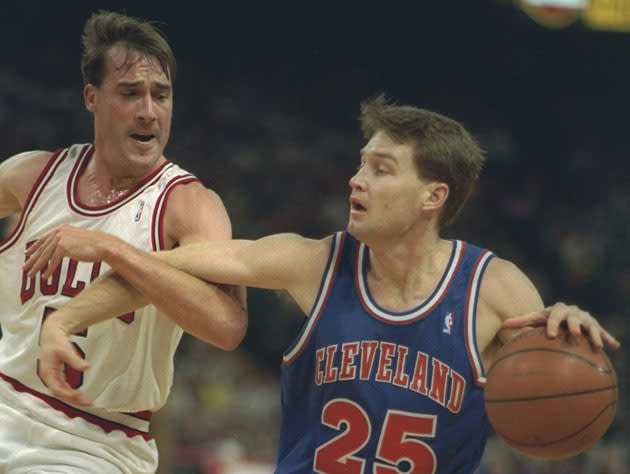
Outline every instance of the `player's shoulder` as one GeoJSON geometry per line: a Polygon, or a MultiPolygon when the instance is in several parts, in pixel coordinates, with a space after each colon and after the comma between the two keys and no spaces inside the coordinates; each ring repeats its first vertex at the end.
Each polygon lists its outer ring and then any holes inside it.
{"type": "Polygon", "coordinates": [[[196,212],[202,215],[207,214],[209,218],[222,216],[226,213],[224,204],[222,199],[216,191],[207,187],[197,179],[189,181],[183,181],[178,185],[174,186],[170,191],[168,198],[167,212],[174,214],[186,219],[191,218],[196,212]]]}
{"type": "Polygon", "coordinates": [[[49,151],[35,150],[18,153],[8,158],[0,163],[0,186],[4,191],[8,191],[17,196],[22,203],[31,188],[48,163],[53,153],[49,151]]]}
{"type": "Polygon", "coordinates": [[[13,155],[0,162],[0,165],[3,170],[21,170],[24,172],[34,168],[41,171],[49,160],[53,153],[53,152],[41,150],[32,150],[28,151],[24,151],[13,155]]]}
{"type": "Polygon", "coordinates": [[[496,257],[489,262],[483,278],[480,293],[480,299],[495,310],[503,318],[515,316],[537,309],[542,304],[540,295],[531,279],[514,262],[496,257]]]}
{"type": "Polygon", "coordinates": [[[189,181],[184,181],[170,190],[166,203],[164,218],[164,231],[168,241],[181,243],[191,240],[220,239],[231,239],[231,222],[221,197],[213,190],[206,187],[197,179],[189,181]]]}
{"type": "Polygon", "coordinates": [[[509,260],[495,256],[489,262],[484,277],[484,281],[494,286],[496,285],[505,287],[506,286],[517,285],[522,284],[525,280],[529,281],[529,280],[523,271],[513,262],[509,260]]]}
{"type": "Polygon", "coordinates": [[[330,251],[333,244],[333,240],[337,236],[334,234],[328,235],[322,238],[313,238],[305,237],[301,235],[297,234],[287,234],[294,237],[292,238],[304,249],[312,253],[328,254],[330,251]]]}

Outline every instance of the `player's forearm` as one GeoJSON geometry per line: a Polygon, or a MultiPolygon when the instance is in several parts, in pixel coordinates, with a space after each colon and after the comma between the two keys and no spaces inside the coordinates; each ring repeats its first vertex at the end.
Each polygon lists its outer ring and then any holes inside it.
{"type": "Polygon", "coordinates": [[[68,334],[79,332],[96,323],[125,314],[148,304],[148,300],[137,290],[129,285],[118,275],[112,272],[108,272],[100,277],[77,296],[52,314],[49,318],[54,319],[59,326],[68,334]]]}
{"type": "Polygon", "coordinates": [[[247,325],[247,315],[244,296],[238,298],[234,292],[207,282],[167,264],[169,251],[150,255],[125,244],[108,249],[105,261],[127,282],[138,290],[142,295],[187,332],[218,347],[228,350],[236,348],[244,336],[247,325]]]}

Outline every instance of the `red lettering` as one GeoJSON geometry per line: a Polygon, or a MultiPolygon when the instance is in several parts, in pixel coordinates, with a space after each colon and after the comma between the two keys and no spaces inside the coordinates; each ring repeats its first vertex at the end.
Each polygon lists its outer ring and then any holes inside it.
{"type": "Polygon", "coordinates": [[[27,301],[33,297],[35,289],[35,277],[28,277],[26,272],[23,270],[22,277],[22,281],[20,293],[20,298],[23,305],[27,301]]]}
{"type": "Polygon", "coordinates": [[[47,280],[43,280],[41,276],[43,272],[47,271],[48,265],[46,265],[41,271],[39,275],[40,279],[40,290],[43,295],[54,295],[58,293],[61,270],[62,265],[59,265],[53,274],[47,280]]]}
{"type": "Polygon", "coordinates": [[[324,382],[327,383],[335,382],[337,379],[338,369],[333,366],[334,359],[334,355],[337,350],[337,345],[333,345],[326,348],[326,368],[325,373],[324,382]]]}
{"type": "Polygon", "coordinates": [[[70,258],[69,262],[66,279],[62,289],[62,295],[70,297],[76,296],[79,292],[83,290],[85,286],[85,282],[81,281],[82,280],[77,281],[75,285],[73,285],[76,273],[78,262],[70,258]]]}
{"type": "Polygon", "coordinates": [[[378,370],[375,379],[380,382],[391,382],[392,376],[392,371],[390,368],[391,363],[391,359],[394,354],[396,349],[396,345],[391,343],[381,342],[379,362],[378,370]]]}
{"type": "Polygon", "coordinates": [[[466,383],[465,379],[459,374],[451,369],[451,388],[449,400],[447,407],[450,411],[454,413],[458,413],[461,409],[466,383]]]}
{"type": "Polygon", "coordinates": [[[347,343],[342,345],[342,353],[341,366],[339,376],[339,380],[351,380],[355,378],[356,374],[356,367],[354,364],[354,360],[359,350],[359,346],[357,342],[347,343]]]}
{"type": "Polygon", "coordinates": [[[445,405],[446,388],[448,373],[449,375],[450,370],[449,366],[436,359],[432,359],[433,371],[432,370],[431,390],[429,396],[431,398],[442,405],[445,405]]]}
{"type": "Polygon", "coordinates": [[[99,275],[100,273],[101,263],[100,261],[98,262],[94,262],[92,266],[92,269],[91,273],[90,282],[94,281],[99,275]]]}
{"type": "Polygon", "coordinates": [[[321,370],[321,364],[324,359],[324,350],[325,349],[321,348],[317,349],[316,353],[315,370],[315,382],[318,386],[322,384],[323,380],[323,373],[321,370]]]}
{"type": "Polygon", "coordinates": [[[361,355],[360,378],[362,380],[368,380],[371,373],[376,351],[378,345],[378,341],[361,341],[361,355]]]}
{"type": "Polygon", "coordinates": [[[407,347],[403,346],[398,346],[398,355],[397,360],[396,373],[393,382],[395,385],[407,388],[409,381],[409,376],[404,371],[406,359],[408,351],[407,347]]]}
{"type": "Polygon", "coordinates": [[[415,365],[413,378],[409,388],[421,394],[426,395],[428,394],[427,385],[428,355],[418,351],[415,365]]]}

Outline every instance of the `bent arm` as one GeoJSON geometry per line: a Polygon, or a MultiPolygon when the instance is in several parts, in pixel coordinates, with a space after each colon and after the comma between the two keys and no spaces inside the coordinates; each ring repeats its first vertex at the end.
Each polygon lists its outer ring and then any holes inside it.
{"type": "MultiPolygon", "coordinates": [[[[67,225],[62,225],[39,240],[26,251],[28,259],[24,267],[30,276],[42,270],[42,279],[48,278],[66,256],[81,261],[104,261],[116,272],[116,276],[98,280],[98,285],[91,285],[56,313],[52,321],[63,326],[69,333],[99,321],[125,313],[150,302],[190,334],[223,349],[231,350],[238,346],[244,336],[247,325],[247,315],[244,288],[214,285],[172,268],[160,261],[160,257],[139,250],[114,236],[67,225]],[[123,280],[137,291],[123,287],[123,280]]],[[[213,239],[228,239],[232,236],[229,220],[219,197],[197,183],[191,183],[172,193],[166,212],[164,224],[164,238],[168,246],[179,244],[184,248],[198,241],[213,239]],[[185,213],[184,205],[191,206],[196,213],[185,213]]]]}
{"type": "MultiPolygon", "coordinates": [[[[173,250],[150,254],[138,251],[115,237],[99,235],[109,241],[106,259],[114,268],[122,266],[123,271],[133,273],[124,277],[114,272],[104,274],[63,307],[49,316],[43,324],[40,342],[40,375],[55,396],[77,405],[89,406],[93,403],[79,391],[69,386],[61,369],[64,363],[77,370],[85,370],[89,364],[75,353],[67,336],[100,321],[128,312],[151,301],[184,328],[198,329],[201,323],[210,329],[217,321],[216,316],[206,321],[196,311],[189,311],[169,296],[172,291],[208,291],[208,287],[221,292],[217,287],[208,285],[203,279],[232,284],[287,290],[306,314],[314,302],[326,261],[330,239],[311,240],[292,234],[282,234],[253,241],[237,240],[196,242],[173,250]],[[139,288],[132,287],[128,280],[132,280],[139,288]],[[171,285],[169,291],[162,291],[167,285],[171,285]]],[[[76,229],[82,233],[90,232],[83,229],[76,229]]],[[[93,238],[98,233],[91,232],[93,238]]]]}
{"type": "Polygon", "coordinates": [[[205,325],[207,333],[212,334],[214,326],[226,323],[218,318],[203,318],[201,310],[188,305],[205,305],[205,297],[187,297],[185,301],[171,298],[173,293],[185,291],[191,294],[203,295],[210,291],[222,292],[216,298],[229,298],[221,288],[206,281],[235,285],[287,290],[306,313],[313,302],[324,267],[330,240],[309,240],[295,234],[277,234],[254,241],[244,240],[206,241],[196,242],[171,250],[150,254],[140,251],[112,236],[99,235],[77,228],[77,232],[93,234],[88,237],[100,247],[98,251],[114,270],[101,276],[68,303],[47,318],[47,323],[61,327],[67,335],[80,331],[93,324],[125,313],[150,303],[154,304],[183,328],[196,336],[201,325],[205,325]]]}
{"type": "Polygon", "coordinates": [[[596,318],[586,311],[576,306],[557,303],[546,307],[537,289],[530,279],[514,264],[496,257],[489,264],[482,282],[477,314],[477,341],[486,365],[493,359],[497,351],[519,333],[534,325],[546,325],[548,337],[556,337],[560,325],[565,323],[574,335],[586,335],[595,347],[603,347],[604,343],[615,349],[620,346],[617,340],[600,326],[596,318]]]}

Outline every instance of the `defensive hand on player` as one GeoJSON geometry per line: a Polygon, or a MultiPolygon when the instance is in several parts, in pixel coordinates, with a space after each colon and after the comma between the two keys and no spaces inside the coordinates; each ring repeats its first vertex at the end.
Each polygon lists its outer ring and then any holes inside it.
{"type": "Polygon", "coordinates": [[[620,343],[610,333],[600,326],[599,322],[589,312],[585,311],[574,305],[569,305],[559,302],[553,305],[538,311],[530,313],[517,317],[506,319],[503,323],[503,327],[507,329],[517,329],[529,326],[547,326],[547,333],[549,337],[554,338],[558,335],[558,331],[561,324],[565,323],[570,333],[576,336],[582,335],[587,335],[594,347],[601,349],[605,344],[614,349],[619,349],[620,343]]]}
{"type": "Polygon", "coordinates": [[[40,340],[38,374],[55,397],[75,405],[87,407],[92,406],[93,402],[80,391],[70,386],[66,378],[65,369],[66,365],[78,371],[83,371],[90,367],[88,363],[78,355],[70,341],[66,332],[55,322],[53,317],[48,317],[42,326],[40,340]]]}
{"type": "Polygon", "coordinates": [[[44,235],[25,250],[26,261],[23,268],[31,277],[43,269],[42,278],[47,280],[56,270],[65,256],[78,261],[99,261],[104,260],[104,254],[106,243],[115,242],[117,238],[110,235],[69,225],[61,225],[56,229],[44,235]]]}

